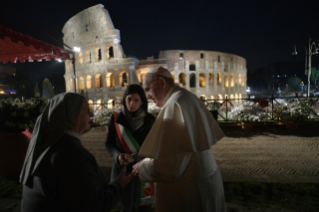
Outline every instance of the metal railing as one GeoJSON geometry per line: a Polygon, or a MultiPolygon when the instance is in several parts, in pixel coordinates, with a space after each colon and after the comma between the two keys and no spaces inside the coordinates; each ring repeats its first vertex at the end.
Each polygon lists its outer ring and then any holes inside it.
{"type": "MultiPolygon", "coordinates": [[[[286,104],[295,101],[299,101],[312,99],[316,103],[314,108],[307,106],[311,112],[312,118],[319,121],[319,115],[318,117],[319,107],[319,97],[304,97],[298,96],[280,97],[276,97],[275,98],[273,94],[271,97],[263,98],[239,98],[229,99],[227,96],[225,99],[203,100],[203,104],[204,103],[208,109],[212,103],[220,107],[212,109],[217,111],[219,116],[218,121],[236,121],[230,119],[229,114],[235,106],[237,106],[245,102],[254,102],[262,106],[264,106],[264,110],[268,113],[268,121],[272,121],[275,120],[274,108],[283,104],[286,104]]],[[[96,103],[90,104],[91,111],[95,114],[105,111],[112,110],[112,111],[116,110],[120,110],[123,104],[114,102],[115,103],[96,103]]]]}

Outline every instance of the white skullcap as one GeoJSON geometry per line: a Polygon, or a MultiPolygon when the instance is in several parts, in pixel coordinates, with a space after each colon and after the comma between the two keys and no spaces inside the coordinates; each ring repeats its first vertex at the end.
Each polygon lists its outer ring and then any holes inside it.
{"type": "Polygon", "coordinates": [[[162,67],[158,67],[150,69],[147,73],[154,74],[159,75],[157,76],[161,76],[171,79],[173,79],[173,77],[170,72],[170,71],[162,67]]]}

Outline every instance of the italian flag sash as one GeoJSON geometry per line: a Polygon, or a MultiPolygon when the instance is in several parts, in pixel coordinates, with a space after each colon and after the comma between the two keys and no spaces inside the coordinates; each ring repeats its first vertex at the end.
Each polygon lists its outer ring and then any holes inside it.
{"type": "MultiPolygon", "coordinates": [[[[116,122],[118,118],[119,114],[118,113],[114,113],[114,121],[119,138],[122,145],[127,153],[132,154],[137,152],[140,150],[140,146],[135,139],[129,130],[120,124],[116,122]]],[[[155,202],[154,195],[154,183],[146,183],[140,182],[140,187],[141,205],[145,205],[152,204],[155,202]]]]}
{"type": "Polygon", "coordinates": [[[122,125],[117,123],[116,120],[117,120],[119,115],[118,113],[114,113],[114,121],[119,138],[122,145],[127,153],[132,154],[137,152],[140,150],[140,146],[135,139],[129,130],[122,125]]]}

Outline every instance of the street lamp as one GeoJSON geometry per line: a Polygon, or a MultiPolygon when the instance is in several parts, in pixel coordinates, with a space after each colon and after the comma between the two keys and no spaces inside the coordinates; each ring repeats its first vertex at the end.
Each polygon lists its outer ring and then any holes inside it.
{"type": "MultiPolygon", "coordinates": [[[[317,43],[309,37],[309,42],[308,51],[306,47],[307,46],[301,45],[303,46],[304,46],[306,54],[305,63],[305,74],[308,75],[307,95],[309,98],[310,94],[310,84],[311,66],[311,56],[315,54],[318,54],[319,47],[319,43],[317,40],[317,43]],[[312,51],[312,50],[314,46],[314,51],[312,51]]],[[[292,55],[297,55],[296,45],[297,46],[302,44],[296,44],[294,48],[294,52],[292,52],[292,55]]]]}

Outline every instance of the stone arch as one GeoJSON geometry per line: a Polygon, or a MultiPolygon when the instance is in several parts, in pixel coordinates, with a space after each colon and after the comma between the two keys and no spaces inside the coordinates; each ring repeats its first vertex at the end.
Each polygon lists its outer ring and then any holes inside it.
{"type": "Polygon", "coordinates": [[[83,53],[81,52],[79,52],[78,57],[79,64],[82,65],[84,61],[83,58],[83,53]]]}
{"type": "Polygon", "coordinates": [[[109,87],[115,87],[115,78],[113,73],[109,72],[106,76],[106,86],[109,87]]]}
{"type": "Polygon", "coordinates": [[[222,94],[218,94],[217,98],[219,103],[222,103],[223,102],[223,98],[222,94]]]}
{"type": "Polygon", "coordinates": [[[104,110],[104,101],[100,99],[99,99],[95,102],[98,104],[95,105],[95,109],[100,110],[104,110]]]}
{"type": "Polygon", "coordinates": [[[242,94],[240,92],[238,96],[239,100],[239,104],[240,103],[242,102],[242,94]]]}
{"type": "Polygon", "coordinates": [[[94,105],[92,100],[88,100],[88,101],[90,112],[94,112],[94,105]]]}
{"type": "Polygon", "coordinates": [[[225,74],[224,77],[224,87],[227,88],[229,87],[229,83],[228,74],[225,74]]]}
{"type": "Polygon", "coordinates": [[[121,88],[122,87],[127,87],[129,84],[129,76],[127,72],[126,71],[122,71],[119,76],[119,80],[121,88]]]}
{"type": "Polygon", "coordinates": [[[79,79],[79,83],[81,91],[82,90],[84,90],[84,78],[81,76],[79,79]]]}
{"type": "Polygon", "coordinates": [[[214,98],[213,94],[212,96],[211,94],[210,99],[213,100],[214,98]]]}
{"type": "Polygon", "coordinates": [[[200,86],[198,87],[206,87],[206,77],[205,73],[201,72],[199,75],[199,84],[200,86]]]}
{"type": "Polygon", "coordinates": [[[95,61],[98,62],[102,61],[102,55],[101,48],[100,47],[96,47],[94,51],[95,61]]]}
{"type": "Polygon", "coordinates": [[[115,109],[115,100],[113,99],[109,99],[108,101],[107,108],[110,109],[115,109]]]}
{"type": "Polygon", "coordinates": [[[234,87],[234,75],[232,72],[230,75],[230,87],[234,87]]]}
{"type": "Polygon", "coordinates": [[[171,73],[171,74],[173,78],[174,83],[175,81],[175,74],[171,73]]]}
{"type": "Polygon", "coordinates": [[[92,89],[92,78],[89,74],[86,78],[86,88],[88,89],[92,89]]]}
{"type": "Polygon", "coordinates": [[[218,85],[222,84],[222,75],[219,71],[217,74],[217,83],[218,85]]]}
{"type": "Polygon", "coordinates": [[[179,83],[181,86],[185,86],[186,84],[186,74],[184,73],[180,73],[179,76],[179,83]]]}
{"type": "Polygon", "coordinates": [[[106,59],[109,60],[113,60],[114,58],[114,51],[113,46],[107,46],[106,51],[106,59]]]}
{"type": "Polygon", "coordinates": [[[102,79],[102,75],[100,74],[96,74],[95,79],[95,87],[98,88],[102,88],[103,86],[102,79]]]}
{"type": "Polygon", "coordinates": [[[145,74],[140,74],[140,82],[142,85],[145,75],[147,74],[143,73],[145,74]]]}
{"type": "Polygon", "coordinates": [[[235,101],[237,104],[238,100],[238,94],[236,92],[235,97],[235,101]]]}
{"type": "Polygon", "coordinates": [[[193,73],[188,76],[190,76],[189,79],[190,83],[189,81],[190,84],[191,89],[192,87],[196,87],[196,75],[193,73]]]}
{"type": "Polygon", "coordinates": [[[234,99],[234,95],[232,94],[230,94],[230,99],[234,99]]]}
{"type": "Polygon", "coordinates": [[[85,62],[87,63],[91,63],[91,54],[90,50],[86,50],[85,59],[86,57],[85,62]]]}
{"type": "Polygon", "coordinates": [[[74,87],[73,80],[74,79],[70,78],[70,91],[74,90],[74,87]]]}
{"type": "Polygon", "coordinates": [[[211,72],[209,74],[209,84],[213,85],[214,81],[214,74],[215,73],[211,72]]]}

